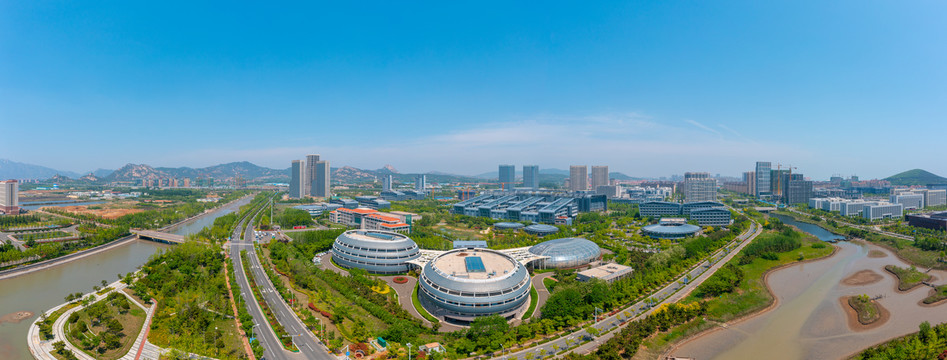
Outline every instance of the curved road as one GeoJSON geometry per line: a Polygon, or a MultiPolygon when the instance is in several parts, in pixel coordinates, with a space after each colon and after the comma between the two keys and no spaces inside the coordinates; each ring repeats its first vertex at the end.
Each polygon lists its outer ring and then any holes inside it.
{"type": "Polygon", "coordinates": [[[762,232],[762,228],[752,219],[751,227],[744,233],[703,261],[692,268],[684,275],[647,298],[597,322],[592,326],[599,331],[600,336],[596,338],[583,329],[549,342],[513,353],[499,355],[499,359],[530,359],[550,356],[564,349],[580,345],[569,352],[584,354],[596,350],[600,345],[613,337],[617,331],[631,321],[650,314],[653,308],[663,304],[676,302],[682,299],[736,255],[744,247],[762,232]]]}

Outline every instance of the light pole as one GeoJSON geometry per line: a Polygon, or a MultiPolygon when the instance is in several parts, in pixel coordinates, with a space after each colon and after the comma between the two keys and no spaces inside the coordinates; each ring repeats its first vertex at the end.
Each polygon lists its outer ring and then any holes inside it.
{"type": "Polygon", "coordinates": [[[412,359],[411,358],[411,343],[407,343],[406,346],[407,344],[408,360],[412,359]]]}

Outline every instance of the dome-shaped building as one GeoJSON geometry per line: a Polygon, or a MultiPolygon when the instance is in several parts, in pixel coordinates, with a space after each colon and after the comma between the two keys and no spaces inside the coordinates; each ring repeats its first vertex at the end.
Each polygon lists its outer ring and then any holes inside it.
{"type": "Polygon", "coordinates": [[[572,268],[585,265],[599,258],[602,251],[597,244],[589,240],[582,238],[561,238],[543,242],[533,246],[527,250],[534,255],[548,257],[548,259],[540,260],[534,264],[536,268],[572,268]]]}
{"type": "Polygon", "coordinates": [[[493,225],[496,230],[514,230],[523,228],[525,225],[521,223],[515,222],[500,222],[493,225]]]}
{"type": "Polygon", "coordinates": [[[551,225],[543,224],[535,224],[524,227],[524,231],[528,233],[539,236],[543,236],[553,234],[558,232],[559,228],[551,225]]]}
{"type": "Polygon", "coordinates": [[[418,258],[420,254],[418,245],[410,238],[400,233],[372,230],[349,230],[337,237],[332,245],[332,259],[340,266],[346,268],[360,268],[374,274],[387,274],[406,273],[409,269],[408,261],[418,258]]]}
{"type": "Polygon", "coordinates": [[[642,228],[642,233],[656,239],[681,239],[695,234],[699,232],[701,228],[695,225],[687,224],[685,219],[672,219],[666,218],[660,220],[659,224],[649,225],[642,228]]]}
{"type": "Polygon", "coordinates": [[[486,249],[457,249],[442,253],[425,264],[419,278],[419,295],[423,305],[433,314],[443,317],[447,320],[462,323],[468,323],[477,317],[498,314],[510,319],[527,301],[530,290],[530,277],[525,266],[507,254],[498,251],[486,249]]]}

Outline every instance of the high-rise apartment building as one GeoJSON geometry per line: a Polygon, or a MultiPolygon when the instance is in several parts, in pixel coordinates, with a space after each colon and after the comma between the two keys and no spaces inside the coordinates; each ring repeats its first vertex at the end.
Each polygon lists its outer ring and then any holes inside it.
{"type": "Polygon", "coordinates": [[[772,166],[771,162],[756,162],[756,167],[755,171],[756,179],[755,194],[757,198],[769,198],[771,195],[771,172],[772,166]]]}
{"type": "Polygon", "coordinates": [[[416,178],[415,186],[415,190],[420,191],[424,191],[426,187],[426,174],[418,174],[416,178]]]}
{"type": "Polygon", "coordinates": [[[588,190],[588,170],[587,166],[583,165],[571,165],[570,168],[570,187],[569,187],[571,191],[584,191],[588,190]]]}
{"type": "Polygon", "coordinates": [[[312,185],[315,179],[316,163],[320,160],[320,156],[317,154],[311,154],[306,156],[305,162],[303,163],[304,169],[303,174],[303,178],[302,197],[307,197],[313,195],[313,187],[312,185]]]}
{"type": "Polygon", "coordinates": [[[509,191],[513,190],[515,186],[515,165],[499,165],[498,176],[501,189],[509,191]]]}
{"type": "Polygon", "coordinates": [[[389,174],[385,174],[387,175],[383,175],[383,186],[382,190],[385,191],[391,191],[393,186],[393,175],[389,174]]]}
{"type": "Polygon", "coordinates": [[[811,181],[804,180],[801,174],[793,174],[788,181],[787,192],[785,202],[787,204],[808,204],[810,199],[813,197],[813,182],[811,181]],[[796,175],[800,175],[797,178],[796,175]]]}
{"type": "Polygon", "coordinates": [[[747,194],[752,196],[756,196],[756,174],[755,171],[743,172],[743,180],[747,185],[747,194]]]}
{"type": "Polygon", "coordinates": [[[539,169],[538,165],[523,165],[523,187],[534,189],[539,189],[539,169]]]}
{"type": "Polygon", "coordinates": [[[591,171],[591,188],[596,189],[600,186],[609,185],[609,175],[608,166],[592,166],[591,171]]]}
{"type": "Polygon", "coordinates": [[[316,163],[315,181],[312,184],[312,196],[327,198],[331,196],[330,185],[330,164],[328,160],[321,160],[316,163]]]}
{"type": "Polygon", "coordinates": [[[709,173],[703,172],[687,172],[684,176],[684,200],[689,203],[693,202],[716,201],[716,195],[717,191],[716,186],[716,179],[712,178],[709,173]]]}
{"type": "Polygon", "coordinates": [[[19,214],[18,197],[18,180],[7,180],[5,181],[0,181],[0,211],[6,214],[19,214]]]}
{"type": "Polygon", "coordinates": [[[306,156],[305,169],[303,172],[304,177],[302,197],[308,196],[317,197],[327,197],[331,196],[330,187],[330,166],[329,161],[320,159],[320,155],[316,154],[311,154],[306,156]]]}
{"type": "Polygon", "coordinates": [[[302,178],[303,166],[302,161],[298,160],[292,160],[291,165],[291,177],[289,187],[289,197],[293,199],[298,199],[302,197],[302,178]]]}

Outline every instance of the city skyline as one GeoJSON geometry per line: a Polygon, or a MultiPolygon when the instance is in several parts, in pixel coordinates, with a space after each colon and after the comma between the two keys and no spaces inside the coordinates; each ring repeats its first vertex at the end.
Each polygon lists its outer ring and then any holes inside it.
{"type": "Polygon", "coordinates": [[[538,10],[521,4],[496,13],[491,6],[466,7],[450,4],[410,7],[382,4],[372,9],[303,7],[290,11],[262,6],[250,10],[265,21],[248,22],[238,16],[215,16],[220,9],[210,5],[185,11],[148,4],[92,5],[9,3],[0,4],[1,117],[8,132],[30,135],[42,123],[44,151],[34,151],[34,136],[7,137],[3,158],[79,172],[133,163],[197,167],[244,160],[279,169],[291,158],[316,151],[339,164],[372,169],[391,163],[404,172],[441,171],[465,175],[487,171],[502,162],[561,169],[573,163],[608,163],[613,171],[645,177],[665,176],[697,169],[737,176],[760,158],[801,166],[815,179],[837,173],[878,179],[915,167],[946,175],[947,168],[929,148],[947,128],[943,87],[947,49],[929,45],[947,26],[941,19],[947,4],[825,4],[769,2],[747,6],[734,3],[695,4],[684,10],[672,4],[598,4],[576,7],[553,3],[538,10]],[[910,142],[896,142],[899,151],[864,156],[864,145],[903,123],[918,129],[910,142]]]}

